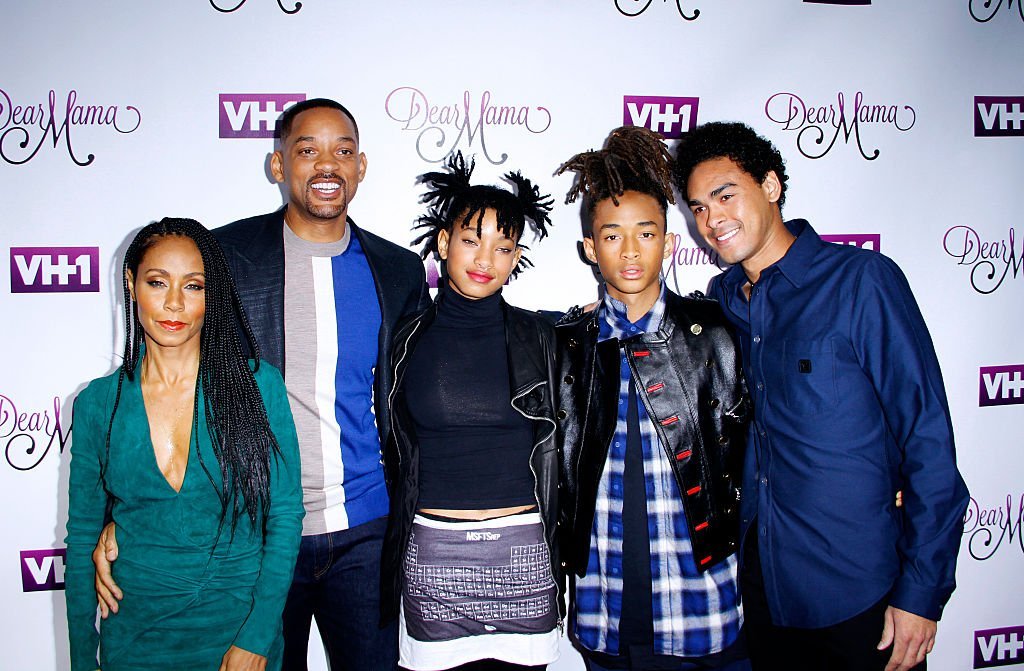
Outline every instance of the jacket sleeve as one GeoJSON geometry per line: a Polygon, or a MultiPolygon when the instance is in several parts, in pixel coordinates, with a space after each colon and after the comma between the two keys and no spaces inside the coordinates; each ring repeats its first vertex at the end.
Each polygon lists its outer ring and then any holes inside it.
{"type": "Polygon", "coordinates": [[[281,618],[285,602],[293,577],[294,567],[301,538],[302,519],[304,514],[300,476],[300,461],[297,437],[283,380],[279,372],[272,366],[263,361],[256,376],[270,425],[280,449],[278,454],[272,454],[270,460],[270,510],[265,522],[263,554],[260,574],[253,591],[253,605],[249,616],[236,637],[234,645],[247,651],[266,656],[281,629],[281,618]]]}
{"type": "Polygon", "coordinates": [[[969,498],[967,488],[957,468],[952,427],[941,373],[929,333],[906,279],[894,262],[880,255],[872,255],[857,283],[853,306],[852,335],[863,369],[873,383],[889,429],[898,447],[899,471],[903,489],[903,528],[898,547],[902,569],[890,597],[890,605],[937,621],[955,586],[955,568],[962,532],[963,515],[969,498]]]}
{"type": "Polygon", "coordinates": [[[66,542],[65,593],[72,671],[91,671],[100,667],[97,658],[99,637],[95,626],[97,603],[94,581],[95,571],[91,555],[103,526],[107,503],[107,494],[101,478],[101,455],[104,450],[108,417],[103,417],[106,405],[99,381],[95,381],[79,394],[74,403],[73,413],[68,516],[66,542]]]}

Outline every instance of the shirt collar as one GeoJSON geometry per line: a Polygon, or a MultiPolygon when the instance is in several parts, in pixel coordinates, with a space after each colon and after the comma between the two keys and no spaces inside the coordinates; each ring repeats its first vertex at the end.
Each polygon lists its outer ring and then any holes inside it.
{"type": "Polygon", "coordinates": [[[613,338],[624,340],[660,328],[665,309],[665,285],[662,281],[658,298],[655,303],[647,313],[635,322],[630,322],[626,305],[606,292],[599,310],[599,331],[598,338],[599,342],[613,338]]]}
{"type": "MultiPolygon", "coordinates": [[[[795,219],[783,223],[796,238],[794,242],[780,260],[765,269],[767,271],[776,267],[792,284],[798,287],[802,286],[804,279],[812,264],[813,258],[824,244],[817,233],[805,219],[795,219]]],[[[741,265],[736,263],[724,274],[722,281],[727,293],[734,293],[740,290],[742,286],[748,279],[741,265]]]]}

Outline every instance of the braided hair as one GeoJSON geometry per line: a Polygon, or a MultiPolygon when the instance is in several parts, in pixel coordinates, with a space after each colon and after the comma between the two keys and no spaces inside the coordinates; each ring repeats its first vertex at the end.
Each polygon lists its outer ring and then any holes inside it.
{"type": "MultiPolygon", "coordinates": [[[[450,157],[443,172],[431,172],[421,175],[416,182],[428,185],[429,189],[421,198],[421,202],[429,204],[427,213],[418,218],[414,229],[425,229],[413,242],[414,246],[423,242],[421,257],[425,259],[430,255],[438,253],[438,237],[441,231],[452,232],[458,223],[459,228],[471,226],[475,217],[477,236],[481,235],[484,215],[487,210],[495,211],[499,232],[517,242],[517,246],[525,250],[529,247],[519,244],[528,224],[538,241],[547,236],[551,212],[554,202],[549,194],[541,195],[539,188],[518,171],[506,173],[503,177],[515,187],[514,191],[491,185],[470,185],[470,179],[475,166],[475,159],[471,159],[468,166],[460,150],[450,157]]],[[[521,256],[519,262],[510,275],[514,278],[533,264],[525,256],[521,256]]]]}
{"type": "Polygon", "coordinates": [[[556,176],[570,171],[576,173],[576,178],[565,199],[567,205],[582,195],[587,216],[583,218],[584,237],[593,236],[591,216],[598,203],[609,198],[618,206],[618,197],[627,191],[634,191],[651,196],[658,202],[663,212],[667,211],[668,203],[675,203],[671,179],[672,158],[660,135],[643,127],[624,126],[611,131],[602,150],[578,153],[558,168],[556,176]]]}
{"type": "MultiPolygon", "coordinates": [[[[109,462],[110,438],[124,379],[134,380],[145,334],[132,299],[128,277],[138,279],[138,268],[147,251],[164,238],[173,236],[187,238],[194,242],[202,257],[205,277],[205,316],[201,332],[197,392],[194,398],[192,436],[198,436],[199,398],[201,388],[204,413],[211,442],[217,458],[222,484],[218,492],[222,506],[222,523],[230,511],[231,531],[244,511],[255,529],[259,529],[269,510],[270,452],[279,453],[279,446],[271,430],[261,394],[243,351],[239,335],[240,325],[255,360],[255,370],[259,368],[259,348],[243,309],[221,248],[211,233],[198,222],[190,219],[165,218],[142,228],[127,249],[123,265],[123,287],[125,311],[125,342],[123,360],[119,370],[117,390],[106,436],[106,450],[109,462]]],[[[215,482],[199,451],[199,462],[211,483],[215,482]]]]}

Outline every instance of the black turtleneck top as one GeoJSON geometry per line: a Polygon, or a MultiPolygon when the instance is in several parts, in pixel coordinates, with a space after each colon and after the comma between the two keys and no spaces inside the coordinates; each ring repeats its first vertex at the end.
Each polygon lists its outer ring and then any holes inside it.
{"type": "Polygon", "coordinates": [[[439,300],[436,318],[421,337],[410,358],[402,384],[419,446],[419,495],[417,507],[468,510],[535,504],[534,482],[529,462],[534,436],[532,423],[512,407],[503,311],[500,292],[482,299],[469,299],[448,288],[439,300]]]}

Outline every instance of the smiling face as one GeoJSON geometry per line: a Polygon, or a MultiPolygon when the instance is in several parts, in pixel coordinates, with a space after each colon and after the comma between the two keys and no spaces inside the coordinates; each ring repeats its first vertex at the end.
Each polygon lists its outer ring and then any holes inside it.
{"type": "Polygon", "coordinates": [[[630,307],[630,318],[643,316],[656,301],[660,292],[660,274],[663,260],[672,254],[672,241],[667,239],[665,213],[655,197],[636,191],[626,191],[619,197],[617,206],[610,197],[598,202],[591,213],[592,236],[583,240],[585,253],[589,260],[597,264],[605,281],[608,294],[630,307]]]}
{"type": "Polygon", "coordinates": [[[760,184],[730,158],[722,157],[700,162],[693,170],[687,182],[687,199],[700,233],[725,262],[731,264],[740,263],[752,282],[757,280],[762,270],[782,258],[794,238],[784,226],[777,203],[781,192],[780,183],[774,171],[769,171],[760,184]]]}
{"type": "Polygon", "coordinates": [[[144,331],[147,347],[195,347],[198,354],[199,337],[205,318],[205,277],[203,260],[195,243],[188,237],[174,235],[160,237],[145,251],[135,272],[129,271],[127,278],[131,295],[136,304],[136,313],[144,331]]]}
{"type": "Polygon", "coordinates": [[[287,214],[289,224],[301,238],[305,228],[340,227],[342,233],[348,206],[365,174],[367,157],[359,152],[357,132],[354,125],[347,115],[339,110],[328,108],[314,108],[302,112],[295,117],[290,132],[271,159],[271,172],[276,180],[287,185],[289,200],[287,214]]]}
{"type": "Polygon", "coordinates": [[[438,253],[445,262],[449,286],[462,296],[473,299],[485,298],[497,292],[506,282],[519,261],[522,252],[516,241],[499,231],[495,210],[488,209],[484,211],[479,235],[477,235],[477,217],[465,222],[462,215],[456,218],[456,225],[451,231],[443,230],[438,234],[438,253]]]}

